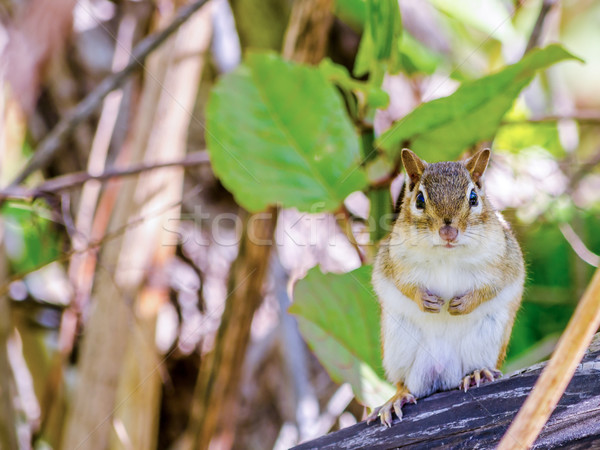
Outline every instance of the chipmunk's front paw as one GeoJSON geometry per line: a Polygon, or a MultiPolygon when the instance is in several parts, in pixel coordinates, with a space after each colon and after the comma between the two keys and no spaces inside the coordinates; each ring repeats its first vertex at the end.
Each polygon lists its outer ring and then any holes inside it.
{"type": "Polygon", "coordinates": [[[421,309],[426,312],[435,313],[439,313],[445,301],[436,295],[425,289],[421,289],[420,293],[421,299],[421,309]]]}
{"type": "Polygon", "coordinates": [[[391,427],[392,423],[392,411],[395,413],[399,420],[402,420],[403,415],[401,407],[408,403],[416,404],[417,402],[414,396],[405,388],[399,388],[396,394],[382,406],[375,408],[371,414],[367,418],[367,425],[374,421],[379,417],[382,424],[387,427],[391,427]]]}
{"type": "Polygon", "coordinates": [[[465,294],[454,298],[450,302],[448,308],[448,312],[452,315],[460,315],[469,313],[471,310],[470,306],[471,304],[471,294],[465,294]]]}
{"type": "Polygon", "coordinates": [[[503,375],[499,370],[495,369],[491,369],[483,368],[485,369],[476,370],[472,373],[464,377],[461,382],[459,386],[459,390],[463,390],[465,393],[470,387],[475,386],[479,387],[481,383],[490,382],[499,378],[503,375]]]}

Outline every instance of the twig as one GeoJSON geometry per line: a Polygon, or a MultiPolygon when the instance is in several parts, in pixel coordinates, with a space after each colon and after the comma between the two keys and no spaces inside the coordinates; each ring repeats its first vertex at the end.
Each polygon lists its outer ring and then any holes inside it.
{"type": "Polygon", "coordinates": [[[27,188],[19,186],[9,187],[0,191],[0,202],[9,199],[29,199],[41,196],[48,193],[55,193],[74,188],[83,184],[88,181],[93,180],[103,181],[111,178],[135,175],[144,172],[173,166],[184,167],[194,166],[209,163],[209,158],[206,151],[198,151],[189,154],[181,160],[169,162],[152,164],[135,164],[125,169],[115,168],[109,169],[102,173],[97,175],[93,175],[87,172],[78,172],[65,175],[50,179],[46,181],[34,188],[27,188]]]}
{"type": "Polygon", "coordinates": [[[592,266],[597,267],[600,265],[600,257],[588,249],[586,245],[576,233],[572,227],[567,223],[562,223],[558,226],[561,232],[567,241],[578,256],[584,261],[592,266]]]}
{"type": "Polygon", "coordinates": [[[600,270],[596,270],[594,277],[585,292],[574,314],[559,341],[557,348],[552,357],[540,376],[532,391],[498,446],[498,450],[507,450],[517,448],[529,448],[535,440],[563,394],[595,332],[600,324],[600,270]]]}
{"type": "Polygon", "coordinates": [[[107,95],[122,84],[128,76],[141,67],[142,63],[149,54],[157,48],[200,8],[209,0],[198,0],[190,5],[180,8],[172,22],[162,30],[147,37],[137,44],[133,50],[128,64],[120,71],[108,76],[69,113],[64,117],[38,145],[32,158],[10,185],[12,187],[16,186],[22,182],[33,172],[46,166],[61,149],[62,143],[78,124],[87,119],[96,109],[107,95]]]}
{"type": "Polygon", "coordinates": [[[556,0],[543,0],[541,8],[533,29],[529,39],[526,47],[525,52],[526,53],[533,49],[534,47],[538,46],[545,19],[548,13],[552,7],[556,2],[556,0]]]}

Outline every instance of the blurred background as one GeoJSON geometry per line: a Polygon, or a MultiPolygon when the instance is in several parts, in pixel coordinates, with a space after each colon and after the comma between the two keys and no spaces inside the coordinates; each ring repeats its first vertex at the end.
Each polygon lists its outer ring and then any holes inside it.
{"type": "MultiPolygon", "coordinates": [[[[118,449],[189,448],[284,448],[360,421],[366,412],[349,385],[327,371],[308,345],[288,307],[294,300],[294,284],[318,264],[323,272],[346,273],[368,263],[373,254],[367,219],[375,197],[356,191],[346,198],[341,208],[250,207],[261,198],[243,199],[244,186],[219,181],[229,172],[211,166],[215,149],[207,141],[207,128],[234,135],[249,125],[218,116],[222,103],[215,87],[227,73],[246,73],[238,67],[250,51],[269,50],[300,64],[315,65],[325,58],[388,93],[365,107],[359,90],[343,101],[358,135],[368,129],[377,137],[423,103],[452,94],[458,87],[520,61],[526,50],[557,42],[586,62],[564,61],[538,74],[518,97],[500,123],[494,138],[473,146],[491,145],[494,157],[487,173],[487,194],[513,225],[527,261],[528,273],[524,302],[516,321],[504,372],[510,372],[548,358],[600,259],[600,3],[590,0],[460,0],[400,0],[396,31],[402,30],[403,63],[379,72],[356,69],[364,29],[386,22],[366,0],[209,0],[196,3],[177,0],[0,0],[0,203],[0,448],[114,448],[118,449]]],[[[399,189],[398,169],[371,163],[369,181],[385,191],[385,205],[391,204],[399,189]]],[[[306,85],[278,99],[292,112],[306,85]]],[[[260,163],[254,173],[266,179],[279,168],[260,163]]],[[[244,115],[247,104],[240,93],[240,103],[227,105],[244,115]]],[[[438,160],[448,158],[442,147],[427,154],[438,160]]],[[[265,185],[265,197],[278,190],[265,185]]]]}

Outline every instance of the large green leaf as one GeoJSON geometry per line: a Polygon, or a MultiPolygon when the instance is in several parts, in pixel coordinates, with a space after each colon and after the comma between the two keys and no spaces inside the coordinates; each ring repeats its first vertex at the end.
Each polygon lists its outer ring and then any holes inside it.
{"type": "Polygon", "coordinates": [[[366,186],[366,176],[360,166],[360,145],[358,137],[347,115],[339,94],[319,69],[288,62],[271,53],[251,53],[240,67],[220,80],[212,91],[207,108],[207,142],[213,169],[226,188],[232,192],[239,204],[251,211],[258,211],[275,203],[305,211],[312,211],[316,205],[322,210],[336,210],[347,195],[366,186]]]}
{"type": "Polygon", "coordinates": [[[379,306],[376,298],[370,286],[371,266],[364,266],[345,274],[322,274],[319,268],[312,269],[305,278],[297,283],[294,293],[294,301],[289,311],[297,316],[300,330],[311,348],[335,381],[350,383],[357,398],[363,404],[374,407],[383,403],[394,393],[393,389],[384,379],[379,335],[380,331],[379,306]]]}
{"type": "Polygon", "coordinates": [[[529,53],[518,63],[508,66],[499,72],[468,83],[463,83],[455,93],[449,96],[424,103],[408,115],[396,123],[376,140],[376,145],[386,150],[395,156],[402,146],[409,146],[421,157],[429,161],[456,158],[468,147],[481,141],[491,139],[498,128],[502,118],[512,105],[521,90],[531,82],[537,70],[545,68],[561,60],[578,59],[558,45],[551,45],[543,49],[538,49],[529,53]]]}

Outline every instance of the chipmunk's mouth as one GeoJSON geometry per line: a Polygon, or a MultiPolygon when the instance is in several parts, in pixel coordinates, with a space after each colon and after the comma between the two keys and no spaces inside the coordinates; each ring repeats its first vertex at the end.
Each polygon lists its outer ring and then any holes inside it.
{"type": "Polygon", "coordinates": [[[454,248],[461,246],[457,243],[453,243],[447,242],[443,244],[439,244],[435,245],[435,247],[439,247],[451,249],[454,248]]]}

